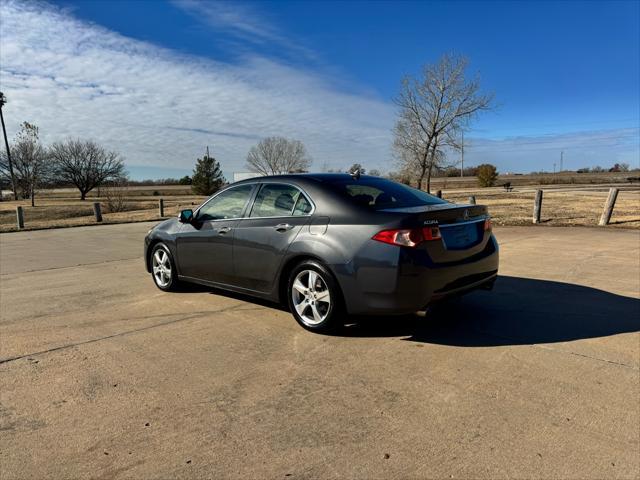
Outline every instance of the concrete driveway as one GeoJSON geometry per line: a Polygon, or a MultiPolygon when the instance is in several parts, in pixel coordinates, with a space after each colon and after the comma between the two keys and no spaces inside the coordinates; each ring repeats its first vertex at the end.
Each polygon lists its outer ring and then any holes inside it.
{"type": "Polygon", "coordinates": [[[142,265],[142,239],[150,224],[133,224],[0,234],[0,478],[335,478],[636,478],[640,477],[640,232],[634,231],[577,228],[519,227],[496,229],[501,249],[501,276],[493,292],[476,292],[428,317],[358,319],[335,336],[314,335],[301,329],[286,310],[238,296],[198,287],[171,295],[157,290],[142,265]]]}

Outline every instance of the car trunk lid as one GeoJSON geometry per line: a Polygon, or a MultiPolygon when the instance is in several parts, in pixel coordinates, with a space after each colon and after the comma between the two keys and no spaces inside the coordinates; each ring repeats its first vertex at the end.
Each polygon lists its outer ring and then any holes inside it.
{"type": "Polygon", "coordinates": [[[405,221],[407,227],[416,228],[431,226],[438,226],[440,231],[441,239],[422,243],[417,248],[425,249],[434,263],[443,263],[459,261],[480,253],[486,246],[490,232],[485,232],[484,225],[488,215],[486,206],[480,205],[463,205],[447,203],[442,204],[384,210],[384,212],[391,213],[406,214],[405,221]]]}

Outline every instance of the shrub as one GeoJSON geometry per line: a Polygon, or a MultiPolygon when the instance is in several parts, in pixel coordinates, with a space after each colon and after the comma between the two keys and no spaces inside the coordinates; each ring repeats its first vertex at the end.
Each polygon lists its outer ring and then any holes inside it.
{"type": "Polygon", "coordinates": [[[127,211],[128,207],[126,199],[127,197],[128,180],[124,177],[114,180],[102,188],[106,201],[107,211],[111,213],[127,211]]]}
{"type": "Polygon", "coordinates": [[[488,164],[482,164],[477,167],[477,174],[478,182],[481,187],[489,187],[494,186],[498,176],[497,169],[494,165],[488,164]]]}

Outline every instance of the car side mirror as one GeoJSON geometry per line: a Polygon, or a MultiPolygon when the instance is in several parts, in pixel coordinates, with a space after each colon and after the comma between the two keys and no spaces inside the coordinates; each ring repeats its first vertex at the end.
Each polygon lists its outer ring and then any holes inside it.
{"type": "Polygon", "coordinates": [[[185,209],[180,211],[179,217],[179,221],[182,223],[191,223],[194,217],[194,214],[192,209],[185,209]]]}

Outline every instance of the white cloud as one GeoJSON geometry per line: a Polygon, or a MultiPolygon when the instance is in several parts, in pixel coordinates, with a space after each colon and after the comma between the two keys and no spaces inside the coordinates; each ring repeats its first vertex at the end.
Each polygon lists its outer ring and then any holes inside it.
{"type": "MultiPolygon", "coordinates": [[[[20,122],[26,120],[39,125],[44,142],[51,142],[68,136],[92,138],[121,152],[129,165],[182,168],[190,169],[207,144],[221,161],[225,171],[242,171],[247,150],[261,137],[279,135],[300,139],[307,145],[317,167],[325,163],[334,167],[345,167],[357,161],[371,168],[388,169],[394,111],[392,106],[377,99],[340,91],[321,75],[255,56],[249,57],[239,66],[183,55],[123,36],[96,25],[77,20],[67,12],[47,5],[4,0],[0,6],[0,86],[9,100],[5,110],[9,132],[15,132],[20,122]]],[[[266,41],[274,41],[278,33],[268,29],[263,33],[254,33],[266,41]]],[[[259,26],[242,26],[248,34],[259,26]]]]}
{"type": "Polygon", "coordinates": [[[268,44],[277,46],[282,54],[288,53],[293,57],[301,56],[306,59],[314,60],[318,58],[315,53],[301,45],[299,41],[290,39],[277,28],[273,23],[254,7],[237,1],[229,2],[224,1],[188,0],[171,0],[172,4],[189,14],[198,21],[218,31],[222,31],[252,45],[256,46],[268,44]]]}
{"type": "MultiPolygon", "coordinates": [[[[9,134],[13,136],[22,120],[38,124],[45,144],[70,136],[94,139],[121,152],[129,166],[146,167],[149,176],[155,168],[191,170],[197,156],[201,156],[207,144],[222,163],[224,172],[243,171],[247,150],[262,137],[280,135],[304,141],[314,159],[314,167],[345,168],[358,161],[370,169],[392,170],[391,131],[395,118],[395,106],[364,93],[348,81],[349,93],[338,87],[343,78],[281,63],[242,51],[243,62],[237,65],[181,54],[117,34],[102,27],[75,19],[69,12],[46,4],[0,0],[0,88],[10,99],[4,110],[9,134]]],[[[494,163],[503,171],[551,170],[564,148],[566,168],[626,162],[638,167],[638,128],[539,136],[528,136],[493,139],[469,137],[465,164],[494,163]]],[[[266,19],[241,4],[200,3],[193,0],[175,0],[180,7],[196,16],[212,28],[225,30],[248,45],[262,42],[285,50],[284,58],[295,53],[296,45],[266,19]]]]}

